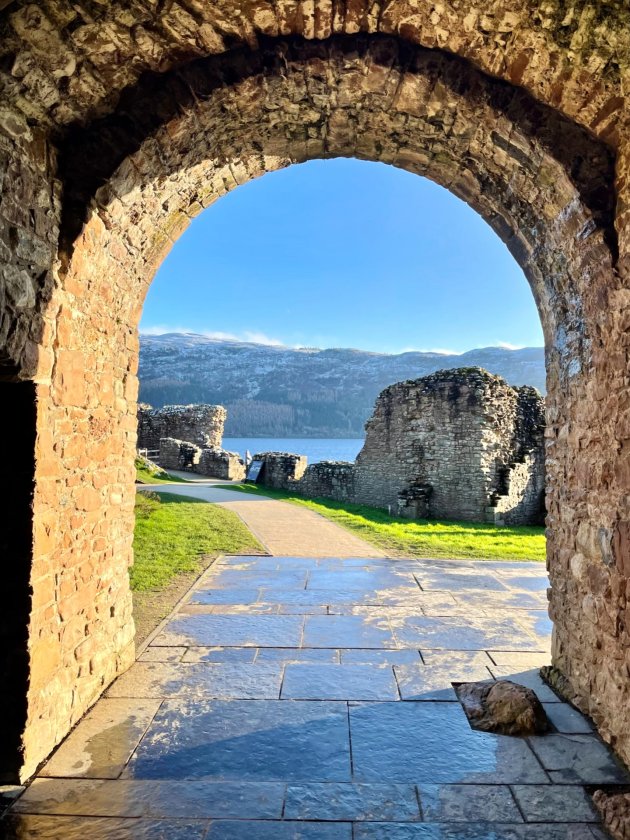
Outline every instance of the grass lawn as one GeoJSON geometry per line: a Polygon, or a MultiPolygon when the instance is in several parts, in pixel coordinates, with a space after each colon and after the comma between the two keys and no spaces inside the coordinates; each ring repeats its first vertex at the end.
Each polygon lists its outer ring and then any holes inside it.
{"type": "Polygon", "coordinates": [[[158,484],[181,483],[189,483],[186,479],[176,476],[174,476],[166,472],[162,472],[158,474],[152,473],[144,468],[136,467],[136,483],[141,484],[158,484]]]}
{"type": "Polygon", "coordinates": [[[165,493],[154,493],[138,492],[136,503],[136,522],[134,540],[134,550],[135,560],[130,572],[132,590],[139,592],[164,588],[178,575],[188,573],[199,574],[208,564],[209,558],[225,553],[256,553],[262,551],[260,544],[235,514],[217,506],[202,501],[165,493]]]}
{"type": "Polygon", "coordinates": [[[284,491],[268,489],[249,484],[220,485],[228,489],[268,496],[306,507],[349,529],[362,538],[394,556],[437,557],[456,559],[521,560],[545,561],[545,528],[536,526],[523,526],[509,527],[463,522],[431,520],[409,520],[391,516],[381,509],[323,499],[308,500],[284,491]]]}

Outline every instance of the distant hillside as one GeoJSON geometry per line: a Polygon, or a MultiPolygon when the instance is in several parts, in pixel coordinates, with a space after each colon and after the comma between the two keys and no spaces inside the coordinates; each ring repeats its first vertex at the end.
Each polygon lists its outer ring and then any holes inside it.
{"type": "Polygon", "coordinates": [[[544,393],[545,385],[544,351],[541,347],[512,350],[491,347],[473,350],[461,355],[446,355],[428,352],[414,352],[392,355],[348,349],[301,349],[213,339],[201,335],[172,333],[159,336],[142,335],[140,346],[140,400],[157,407],[167,404],[220,403],[228,409],[226,436],[297,437],[362,437],[365,420],[371,415],[375,400],[382,389],[396,382],[425,375],[441,369],[469,366],[480,366],[503,377],[512,385],[533,385],[544,393]]]}

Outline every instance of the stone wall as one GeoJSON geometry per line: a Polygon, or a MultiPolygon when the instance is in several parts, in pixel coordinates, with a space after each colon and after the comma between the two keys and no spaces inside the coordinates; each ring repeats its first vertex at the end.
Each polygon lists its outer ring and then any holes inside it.
{"type": "Polygon", "coordinates": [[[396,384],[384,390],[377,400],[374,413],[366,425],[366,441],[356,461],[355,498],[362,503],[391,509],[402,514],[410,503],[414,506],[420,500],[428,517],[477,521],[509,521],[513,524],[542,521],[542,497],[544,485],[544,401],[533,389],[511,387],[500,378],[478,368],[442,371],[420,379],[396,384]]]}
{"type": "Polygon", "coordinates": [[[221,447],[226,416],[226,410],[223,406],[202,404],[180,405],[172,405],[157,409],[141,404],[138,407],[138,440],[137,445],[139,449],[159,450],[161,438],[174,438],[190,442],[202,447],[221,447]]]}
{"type": "Polygon", "coordinates": [[[348,501],[354,501],[354,464],[349,462],[326,461],[307,465],[307,456],[278,452],[262,452],[252,456],[257,460],[265,460],[257,483],[267,487],[294,491],[308,498],[324,497],[348,501]]]}
{"type": "Polygon", "coordinates": [[[353,463],[334,461],[325,461],[312,464],[307,467],[301,479],[295,482],[288,482],[287,488],[295,491],[309,498],[331,498],[351,502],[355,500],[355,472],[353,463]]]}
{"type": "MultiPolygon", "coordinates": [[[[432,179],[465,200],[493,227],[519,263],[533,290],[545,336],[548,388],[546,437],[548,562],[551,581],[550,614],[554,621],[553,659],[603,736],[630,760],[630,514],[630,111],[627,94],[630,48],[628,3],[591,0],[476,0],[454,3],[255,0],[234,10],[224,3],[87,3],[82,0],[0,1],[0,360],[4,377],[31,382],[36,413],[34,493],[20,490],[20,509],[30,518],[32,537],[14,559],[30,571],[22,585],[31,613],[1,637],[20,641],[0,645],[0,670],[19,657],[28,669],[26,721],[2,770],[25,779],[133,658],[133,625],[128,578],[134,523],[138,325],[147,289],[161,261],[193,217],[233,188],[263,174],[304,160],[342,156],[380,161],[432,179]]],[[[412,491],[421,505],[423,487],[412,491]]]]}
{"type": "Polygon", "coordinates": [[[508,524],[542,523],[544,516],[544,400],[532,387],[513,388],[500,378],[478,368],[441,371],[430,376],[390,386],[377,399],[374,413],[366,425],[366,441],[354,464],[325,462],[306,467],[305,457],[283,453],[263,453],[255,457],[266,459],[260,483],[297,492],[309,497],[322,497],[386,508],[399,515],[414,518],[428,517],[508,524]]]}
{"type": "Polygon", "coordinates": [[[172,438],[161,438],[159,449],[159,458],[160,466],[166,470],[181,470],[193,472],[205,476],[227,480],[243,480],[245,476],[245,464],[238,453],[228,451],[218,447],[199,447],[192,443],[172,438]]]}
{"type": "Polygon", "coordinates": [[[255,453],[252,460],[264,460],[265,464],[260,476],[260,483],[268,487],[276,489],[286,489],[290,483],[301,479],[307,467],[307,457],[290,453],[276,452],[255,453]]]}

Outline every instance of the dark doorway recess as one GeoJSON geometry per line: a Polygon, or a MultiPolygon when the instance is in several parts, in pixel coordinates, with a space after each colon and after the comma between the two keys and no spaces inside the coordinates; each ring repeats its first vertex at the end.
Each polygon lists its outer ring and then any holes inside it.
{"type": "Polygon", "coordinates": [[[33,505],[36,423],[36,391],[34,383],[3,381],[0,368],[0,387],[2,411],[0,415],[0,451],[6,490],[0,494],[1,515],[0,542],[0,719],[0,782],[16,782],[21,764],[22,739],[27,715],[27,692],[29,676],[28,643],[28,630],[31,602],[30,580],[33,545],[33,505]]]}

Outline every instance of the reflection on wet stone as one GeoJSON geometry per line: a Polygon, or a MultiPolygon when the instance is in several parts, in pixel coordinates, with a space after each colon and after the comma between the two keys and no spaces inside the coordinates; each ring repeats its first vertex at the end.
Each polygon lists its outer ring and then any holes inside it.
{"type": "Polygon", "coordinates": [[[515,797],[527,821],[534,822],[599,822],[598,818],[590,795],[581,787],[557,786],[523,786],[517,785],[512,788],[515,797]]]}
{"type": "Polygon", "coordinates": [[[177,821],[161,821],[61,816],[51,817],[45,816],[16,815],[9,818],[3,827],[6,831],[5,840],[205,840],[207,829],[207,823],[193,820],[177,821]]]}
{"type": "Polygon", "coordinates": [[[206,840],[352,840],[352,823],[292,822],[288,821],[276,822],[212,822],[206,840]]]}
{"type": "Polygon", "coordinates": [[[276,699],[279,695],[283,671],[276,665],[262,665],[225,662],[221,663],[201,662],[167,663],[163,662],[145,663],[135,663],[108,691],[107,696],[160,698],[177,697],[207,699],[222,698],[276,699]]]}
{"type": "Polygon", "coordinates": [[[286,665],[281,697],[300,700],[398,700],[398,692],[392,669],[386,666],[372,665],[341,665],[290,664],[286,665]]]}
{"type": "Polygon", "coordinates": [[[410,785],[362,784],[312,784],[288,785],[284,815],[288,819],[348,820],[416,820],[421,819],[415,787],[410,785]]]}
{"type": "Polygon", "coordinates": [[[522,818],[509,788],[505,785],[438,785],[424,784],[419,787],[420,798],[424,819],[428,822],[471,822],[478,821],[506,823],[521,823],[522,818]]]}
{"type": "Polygon", "coordinates": [[[302,616],[255,615],[200,615],[177,617],[170,622],[156,640],[156,644],[167,645],[258,647],[296,647],[300,645],[304,620],[302,616]]]}
{"type": "Polygon", "coordinates": [[[525,741],[471,730],[461,707],[455,703],[424,702],[420,703],[379,703],[351,705],[350,714],[354,776],[361,781],[378,781],[385,778],[392,781],[426,783],[546,783],[548,778],[525,741]]]}
{"type": "Polygon", "coordinates": [[[224,557],[204,576],[186,604],[62,744],[16,805],[3,834],[14,840],[374,840],[603,840],[583,785],[625,782],[627,777],[585,719],[542,683],[537,669],[548,663],[549,624],[541,608],[547,583],[544,569],[536,564],[484,563],[356,558],[264,557],[224,557]],[[451,683],[503,678],[534,689],[558,732],[537,739],[512,738],[471,730],[451,683]]]}
{"type": "Polygon", "coordinates": [[[44,776],[61,776],[107,778],[116,778],[127,762],[157,711],[161,702],[156,700],[115,699],[102,699],[85,717],[56,751],[40,773],[44,776]]]}
{"type": "Polygon", "coordinates": [[[127,778],[162,779],[220,779],[270,781],[277,780],[350,781],[350,755],[346,704],[342,703],[269,701],[250,700],[246,701],[218,701],[207,703],[192,703],[165,701],[148,732],[123,774],[127,778]]]}
{"type": "Polygon", "coordinates": [[[370,619],[363,616],[332,616],[310,616],[306,618],[304,632],[304,646],[318,648],[341,647],[352,648],[398,648],[393,638],[388,622],[381,618],[370,619]]]}

